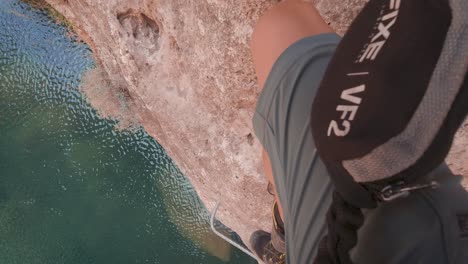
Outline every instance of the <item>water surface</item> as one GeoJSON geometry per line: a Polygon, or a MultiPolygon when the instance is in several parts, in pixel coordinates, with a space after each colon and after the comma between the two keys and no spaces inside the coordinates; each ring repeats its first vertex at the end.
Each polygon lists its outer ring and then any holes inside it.
{"type": "MultiPolygon", "coordinates": [[[[115,129],[116,120],[102,119],[88,103],[78,88],[83,72],[95,66],[90,51],[86,45],[71,40],[66,30],[48,18],[45,14],[15,0],[0,0],[0,259],[2,264],[25,263],[51,264],[55,263],[76,264],[97,263],[101,264],[164,263],[224,263],[209,250],[220,250],[218,256],[229,252],[229,248],[214,238],[207,228],[207,213],[189,183],[166,154],[159,144],[140,127],[130,131],[122,131],[115,129]]],[[[236,250],[228,255],[231,263],[253,263],[250,259],[236,250]]]]}

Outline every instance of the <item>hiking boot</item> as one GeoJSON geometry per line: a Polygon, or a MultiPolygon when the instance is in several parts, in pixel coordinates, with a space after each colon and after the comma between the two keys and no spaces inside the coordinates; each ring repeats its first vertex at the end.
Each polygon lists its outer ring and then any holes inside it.
{"type": "Polygon", "coordinates": [[[286,263],[285,254],[280,252],[274,248],[271,239],[271,234],[262,230],[257,230],[251,235],[250,239],[250,243],[253,249],[255,254],[267,264],[282,264],[286,263]]]}

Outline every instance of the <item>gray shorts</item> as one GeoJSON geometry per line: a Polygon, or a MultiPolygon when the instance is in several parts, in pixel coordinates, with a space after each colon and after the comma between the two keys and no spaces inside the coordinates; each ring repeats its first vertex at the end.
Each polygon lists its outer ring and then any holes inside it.
{"type": "MultiPolygon", "coordinates": [[[[310,116],[312,104],[324,73],[340,39],[336,34],[322,34],[303,39],[290,46],[279,58],[274,65],[259,97],[253,123],[256,134],[270,157],[277,193],[284,210],[286,238],[287,262],[296,264],[311,263],[315,257],[320,239],[327,233],[325,219],[331,200],[333,189],[327,170],[317,155],[310,127],[310,116]]],[[[440,188],[433,190],[423,190],[390,203],[381,204],[376,209],[364,211],[365,222],[358,232],[358,243],[350,253],[353,261],[361,264],[374,263],[468,263],[468,194],[460,185],[460,177],[454,176],[444,164],[428,175],[428,179],[435,179],[441,184],[440,188]]]]}
{"type": "Polygon", "coordinates": [[[310,127],[310,115],[313,100],[328,64],[340,40],[339,36],[335,34],[322,34],[302,39],[290,46],[279,58],[274,65],[259,97],[253,121],[255,132],[269,156],[278,195],[284,211],[288,259],[288,263],[309,263],[314,256],[320,240],[326,233],[325,217],[330,204],[333,190],[328,173],[324,165],[317,155],[310,127]]]}

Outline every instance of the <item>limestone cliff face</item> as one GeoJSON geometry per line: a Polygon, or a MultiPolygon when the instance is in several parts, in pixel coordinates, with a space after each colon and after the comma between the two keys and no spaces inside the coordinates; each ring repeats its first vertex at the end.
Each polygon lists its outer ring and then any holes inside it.
{"type": "Polygon", "coordinates": [[[260,161],[260,145],[254,138],[251,123],[252,113],[258,91],[248,49],[248,40],[254,22],[271,3],[263,1],[115,0],[76,0],[72,1],[48,0],[50,4],[70,20],[80,37],[90,45],[107,79],[116,90],[105,93],[110,98],[103,98],[97,91],[87,91],[92,103],[104,108],[110,115],[123,116],[127,115],[120,112],[121,108],[129,108],[130,112],[145,129],[158,140],[188,178],[210,211],[216,200],[222,201],[218,216],[223,223],[238,232],[246,242],[251,232],[259,228],[267,229],[270,225],[269,214],[272,198],[268,195],[260,161]],[[127,103],[116,102],[112,95],[124,90],[127,103]]]}
{"type": "MultiPolygon", "coordinates": [[[[260,158],[260,144],[255,138],[251,123],[256,99],[259,92],[248,49],[248,42],[256,20],[270,6],[279,1],[273,0],[76,0],[71,1],[57,0],[46,0],[72,22],[80,37],[90,45],[108,81],[116,90],[107,94],[110,98],[95,99],[97,106],[105,108],[113,105],[118,98],[112,98],[113,94],[122,94],[126,102],[123,107],[160,142],[191,182],[207,208],[211,209],[217,199],[222,202],[218,218],[225,224],[238,232],[246,242],[251,232],[259,228],[268,229],[270,225],[270,206],[273,199],[266,193],[266,184],[260,158]]],[[[343,33],[366,0],[313,0],[319,10],[339,33],[343,33]]],[[[123,108],[118,105],[107,110],[117,112],[123,108]]],[[[91,97],[99,97],[94,93],[90,92],[91,97]]]]}

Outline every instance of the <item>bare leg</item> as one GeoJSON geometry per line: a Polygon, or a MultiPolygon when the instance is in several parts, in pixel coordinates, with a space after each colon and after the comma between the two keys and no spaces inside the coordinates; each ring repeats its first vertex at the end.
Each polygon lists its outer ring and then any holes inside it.
{"type": "MultiPolygon", "coordinates": [[[[318,12],[312,4],[299,0],[284,0],[263,15],[255,27],[251,42],[251,49],[259,87],[263,88],[266,79],[274,63],[284,50],[297,41],[303,38],[319,34],[333,32],[333,31],[322,18],[318,12]]],[[[265,168],[265,172],[269,182],[276,188],[273,177],[270,160],[266,151],[263,151],[263,159],[265,168]]],[[[278,205],[281,216],[284,220],[283,213],[283,209],[277,196],[274,197],[278,205]]]]}

